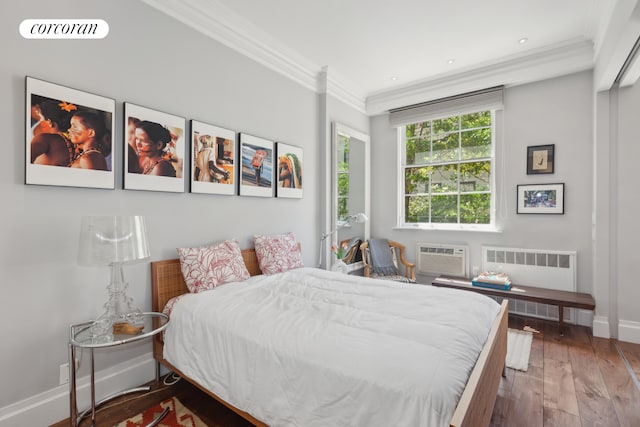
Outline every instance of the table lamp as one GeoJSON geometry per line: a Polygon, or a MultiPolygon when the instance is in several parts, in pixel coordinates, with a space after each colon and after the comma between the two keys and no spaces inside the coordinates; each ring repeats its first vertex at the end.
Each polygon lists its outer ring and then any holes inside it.
{"type": "Polygon", "coordinates": [[[319,252],[320,252],[318,264],[318,267],[320,267],[322,262],[322,253],[323,245],[325,241],[328,237],[332,235],[342,228],[347,226],[354,222],[357,223],[364,223],[368,220],[368,216],[364,213],[358,213],[347,216],[344,221],[340,222],[332,231],[323,233],[320,240],[320,247],[319,252]]]}
{"type": "Polygon", "coordinates": [[[134,306],[132,298],[128,297],[126,292],[128,285],[124,279],[122,265],[141,261],[150,258],[150,253],[144,217],[140,216],[89,216],[82,218],[79,248],[78,263],[83,266],[104,267],[109,267],[111,271],[110,282],[107,287],[108,299],[104,306],[105,310],[103,314],[97,318],[91,327],[91,332],[96,338],[103,337],[108,340],[113,335],[114,331],[120,333],[136,333],[142,330],[142,312],[134,306]]]}

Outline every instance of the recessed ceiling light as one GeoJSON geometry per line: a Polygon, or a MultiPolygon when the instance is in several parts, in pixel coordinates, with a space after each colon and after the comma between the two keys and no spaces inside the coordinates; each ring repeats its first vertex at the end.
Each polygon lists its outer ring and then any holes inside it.
{"type": "Polygon", "coordinates": [[[393,76],[390,78],[392,81],[396,81],[397,80],[397,76],[393,76]]]}
{"type": "Polygon", "coordinates": [[[520,44],[525,44],[528,40],[528,38],[524,37],[518,40],[519,45],[520,44]]]}
{"type": "Polygon", "coordinates": [[[450,59],[446,62],[449,64],[453,64],[455,61],[455,59],[450,59]]]}

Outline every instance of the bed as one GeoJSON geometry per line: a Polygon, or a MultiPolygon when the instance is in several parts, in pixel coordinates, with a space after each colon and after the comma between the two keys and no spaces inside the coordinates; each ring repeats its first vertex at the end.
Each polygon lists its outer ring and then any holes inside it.
{"type": "MultiPolygon", "coordinates": [[[[480,344],[478,357],[470,368],[470,373],[454,407],[449,421],[440,424],[454,426],[486,426],[490,421],[501,376],[504,371],[507,336],[507,305],[506,301],[497,309],[495,318],[491,319],[486,340],[480,344]]],[[[205,392],[257,426],[266,426],[268,421],[263,421],[266,417],[263,411],[250,409],[246,411],[238,407],[228,401],[238,401],[223,393],[210,391],[216,387],[206,386],[206,380],[196,374],[197,370],[183,362],[173,363],[165,358],[165,342],[174,342],[175,337],[170,340],[164,335],[157,335],[154,339],[154,356],[157,361],[171,370],[176,372],[205,392]],[[189,376],[185,371],[194,373],[189,376]]],[[[188,293],[182,274],[178,259],[151,262],[152,282],[152,302],[154,311],[162,311],[168,301],[180,295],[188,293]]],[[[251,277],[257,282],[261,273],[254,249],[244,249],[241,253],[251,277]]],[[[244,372],[233,371],[231,376],[239,381],[250,377],[256,372],[260,372],[259,376],[272,375],[272,368],[265,371],[244,372]]],[[[298,423],[301,414],[289,414],[289,421],[278,421],[273,424],[294,425],[307,425],[298,423]]],[[[287,392],[277,385],[281,378],[268,378],[275,386],[270,397],[287,392]]],[[[357,384],[358,389],[348,395],[369,396],[372,392],[361,384],[357,384]]],[[[418,286],[416,285],[387,285],[380,283],[370,288],[378,292],[394,292],[384,288],[390,286],[418,286]]],[[[312,271],[307,272],[312,276],[317,275],[324,280],[332,273],[319,270],[317,274],[312,271]]],[[[320,405],[324,405],[319,397],[305,394],[305,399],[320,405]]],[[[279,402],[275,399],[274,410],[281,411],[290,402],[279,402]]],[[[420,408],[424,402],[415,402],[415,396],[411,396],[413,404],[411,409],[420,408]]],[[[223,292],[228,294],[235,291],[233,286],[240,287],[232,284],[223,292]]],[[[379,396],[386,405],[392,403],[393,399],[379,396]]],[[[222,356],[231,359],[237,357],[239,353],[230,353],[222,356]]],[[[321,426],[327,420],[319,418],[316,424],[321,426]]],[[[226,344],[218,347],[232,349],[234,345],[226,344]]],[[[420,417],[420,423],[407,425],[425,425],[425,421],[420,417]]],[[[331,384],[342,384],[345,382],[338,379],[331,384]]],[[[322,377],[327,373],[323,371],[314,375],[322,377]]],[[[396,363],[393,369],[404,369],[396,363]]],[[[352,286],[344,281],[343,286],[352,286]]],[[[256,284],[256,289],[265,286],[256,284]]],[[[367,407],[359,405],[361,411],[367,407]]],[[[355,280],[375,280],[359,278],[355,280]]],[[[242,291],[246,292],[247,285],[242,291]]],[[[353,370],[358,370],[356,365],[353,370]]],[[[375,380],[373,385],[379,381],[375,380]]]]}

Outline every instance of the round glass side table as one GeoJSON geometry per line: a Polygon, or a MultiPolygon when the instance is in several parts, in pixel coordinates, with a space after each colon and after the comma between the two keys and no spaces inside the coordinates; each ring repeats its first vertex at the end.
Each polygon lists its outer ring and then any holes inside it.
{"type": "MultiPolygon", "coordinates": [[[[70,325],[69,336],[70,406],[70,427],[77,427],[82,420],[91,413],[92,426],[95,426],[95,414],[98,407],[112,399],[131,393],[150,390],[150,386],[137,387],[114,394],[96,402],[95,397],[95,379],[94,350],[102,348],[113,347],[127,344],[151,337],[161,332],[167,327],[169,319],[165,314],[153,312],[144,312],[142,316],[143,329],[138,333],[133,335],[125,334],[113,334],[113,340],[106,340],[102,337],[95,337],[90,330],[95,321],[89,321],[70,325]],[[78,349],[89,349],[90,357],[91,407],[79,414],[77,407],[76,384],[76,351],[78,349]]],[[[166,414],[168,408],[148,426],[155,426],[166,414]]]]}

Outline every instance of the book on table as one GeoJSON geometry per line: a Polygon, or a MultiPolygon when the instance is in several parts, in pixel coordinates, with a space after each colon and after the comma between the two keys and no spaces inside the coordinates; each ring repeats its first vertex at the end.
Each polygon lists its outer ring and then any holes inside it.
{"type": "Polygon", "coordinates": [[[496,272],[492,272],[483,272],[477,275],[474,279],[479,282],[486,283],[491,283],[496,284],[503,285],[507,283],[510,283],[510,279],[508,275],[504,273],[496,272]]]}
{"type": "Polygon", "coordinates": [[[479,278],[473,278],[471,282],[473,286],[480,287],[495,289],[502,290],[510,290],[511,288],[511,282],[510,280],[505,283],[494,283],[484,282],[477,279],[479,278]]]}

